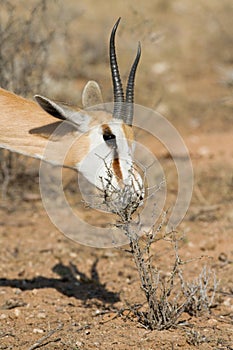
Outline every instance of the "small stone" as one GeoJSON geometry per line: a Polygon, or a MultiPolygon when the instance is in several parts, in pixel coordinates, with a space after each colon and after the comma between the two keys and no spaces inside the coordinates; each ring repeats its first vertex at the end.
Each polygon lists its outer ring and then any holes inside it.
{"type": "Polygon", "coordinates": [[[15,289],[14,290],[14,294],[19,295],[22,293],[22,290],[21,290],[17,288],[15,289]]]}
{"type": "Polygon", "coordinates": [[[220,253],[218,257],[219,261],[224,262],[224,263],[228,261],[228,258],[226,253],[222,252],[223,253],[220,253]]]}
{"type": "Polygon", "coordinates": [[[14,311],[15,316],[18,317],[19,317],[20,313],[21,313],[19,309],[16,308],[14,311]]]}
{"type": "Polygon", "coordinates": [[[75,258],[77,257],[77,254],[74,252],[70,252],[69,255],[70,257],[75,258]]]}
{"type": "Polygon", "coordinates": [[[223,303],[224,305],[231,308],[232,310],[233,308],[232,298],[227,298],[223,303]]]}
{"type": "Polygon", "coordinates": [[[81,347],[83,344],[81,341],[77,341],[75,344],[77,347],[81,347]]]}
{"type": "Polygon", "coordinates": [[[38,328],[34,328],[33,331],[33,333],[39,334],[38,333],[40,334],[44,333],[44,330],[38,328]]]}
{"type": "Polygon", "coordinates": [[[208,325],[212,326],[216,325],[218,321],[215,319],[210,319],[207,321],[208,325]]]}

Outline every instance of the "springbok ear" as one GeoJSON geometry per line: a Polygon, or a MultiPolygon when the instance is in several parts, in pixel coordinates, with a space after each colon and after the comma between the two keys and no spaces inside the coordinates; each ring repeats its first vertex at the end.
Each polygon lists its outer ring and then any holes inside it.
{"type": "Polygon", "coordinates": [[[36,101],[41,107],[44,110],[49,114],[57,118],[64,120],[68,119],[67,118],[65,114],[65,112],[63,108],[53,101],[43,96],[39,95],[35,95],[34,97],[36,101]]]}
{"type": "Polygon", "coordinates": [[[84,108],[86,108],[97,105],[102,104],[103,104],[103,100],[101,90],[97,82],[93,81],[89,81],[84,88],[82,95],[82,104],[84,108]]]}
{"type": "Polygon", "coordinates": [[[35,99],[40,106],[48,113],[56,118],[63,120],[65,120],[71,123],[76,126],[77,130],[82,131],[80,132],[85,132],[89,129],[88,125],[90,121],[90,117],[81,110],[75,110],[68,106],[61,104],[59,104],[47,98],[40,95],[34,95],[35,99]]]}

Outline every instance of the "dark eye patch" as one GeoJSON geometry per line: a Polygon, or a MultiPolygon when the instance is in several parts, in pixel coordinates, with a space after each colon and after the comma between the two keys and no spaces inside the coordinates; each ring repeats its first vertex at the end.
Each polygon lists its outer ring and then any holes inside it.
{"type": "Polygon", "coordinates": [[[116,147],[116,136],[114,134],[110,133],[104,133],[103,136],[103,138],[107,145],[115,149],[116,149],[117,145],[116,147]]]}
{"type": "Polygon", "coordinates": [[[112,133],[112,131],[108,124],[103,124],[102,127],[103,134],[103,138],[107,145],[115,149],[117,148],[116,140],[116,136],[112,133]]]}
{"type": "Polygon", "coordinates": [[[104,133],[103,136],[103,138],[105,142],[109,142],[109,141],[113,142],[114,139],[115,141],[116,137],[114,134],[110,133],[104,133]]]}

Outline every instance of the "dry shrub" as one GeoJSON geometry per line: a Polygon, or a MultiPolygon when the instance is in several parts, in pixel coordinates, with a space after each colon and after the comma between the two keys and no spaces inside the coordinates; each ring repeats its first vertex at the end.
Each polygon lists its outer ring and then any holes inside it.
{"type": "Polygon", "coordinates": [[[43,84],[48,61],[49,50],[54,34],[54,30],[48,30],[47,25],[49,14],[47,5],[48,1],[44,0],[40,1],[34,1],[28,11],[20,16],[19,9],[15,1],[9,0],[5,0],[1,2],[0,29],[0,75],[1,87],[9,90],[13,90],[15,93],[27,96],[39,90],[43,84]]]}
{"type": "Polygon", "coordinates": [[[181,316],[184,312],[192,315],[198,316],[204,312],[209,312],[214,305],[214,300],[217,284],[214,272],[213,272],[205,266],[197,277],[189,283],[184,277],[184,267],[191,261],[183,261],[179,254],[179,242],[182,238],[175,232],[161,233],[166,225],[166,213],[163,214],[160,224],[151,228],[148,232],[141,232],[140,213],[136,223],[133,215],[141,204],[144,193],[143,185],[137,192],[132,191],[132,186],[127,186],[123,189],[117,189],[111,185],[112,173],[108,168],[109,179],[104,190],[104,195],[105,203],[109,211],[117,215],[119,219],[116,224],[117,227],[121,227],[128,239],[130,249],[126,251],[132,254],[140,280],[140,285],[145,297],[146,302],[130,308],[137,317],[139,322],[146,328],[159,330],[168,329],[177,325],[181,316]],[[156,250],[156,244],[162,240],[173,247],[174,257],[171,269],[166,276],[162,276],[160,268],[155,262],[153,256],[156,250]],[[126,198],[128,200],[122,202],[122,198],[126,198]]]}

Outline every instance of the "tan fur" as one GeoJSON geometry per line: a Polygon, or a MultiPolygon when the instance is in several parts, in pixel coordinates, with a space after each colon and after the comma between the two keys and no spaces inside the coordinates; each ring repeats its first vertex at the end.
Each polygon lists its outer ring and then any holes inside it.
{"type": "Polygon", "coordinates": [[[100,124],[105,124],[110,121],[112,120],[112,115],[105,111],[88,111],[88,116],[89,114],[92,118],[91,122],[90,123],[90,128],[96,126],[97,124],[102,125],[100,124]]]}
{"type": "MultiPolygon", "coordinates": [[[[58,125],[62,123],[44,111],[34,102],[26,99],[0,88],[0,147],[5,148],[11,151],[35,158],[42,159],[49,138],[58,125]]],[[[88,153],[89,145],[88,135],[83,135],[72,146],[65,160],[64,166],[73,167],[88,153]]],[[[59,148],[63,149],[66,142],[70,142],[70,133],[53,139],[56,145],[55,144],[54,151],[55,153],[59,153],[59,148]]],[[[75,134],[77,136],[77,130],[75,134]]]]}
{"type": "Polygon", "coordinates": [[[125,136],[129,143],[131,145],[134,139],[134,135],[132,127],[128,125],[123,123],[122,127],[123,129],[123,133],[124,131],[125,136]]]}
{"type": "Polygon", "coordinates": [[[29,130],[40,127],[45,125],[54,123],[55,120],[42,110],[37,104],[32,101],[27,100],[14,94],[0,88],[0,146],[16,152],[38,158],[41,158],[43,151],[48,141],[44,138],[38,139],[38,136],[29,134],[29,130]]]}
{"type": "Polygon", "coordinates": [[[83,135],[80,138],[74,142],[69,151],[65,159],[65,165],[72,168],[74,165],[78,163],[87,155],[90,148],[90,139],[88,133],[87,133],[83,135]]]}

